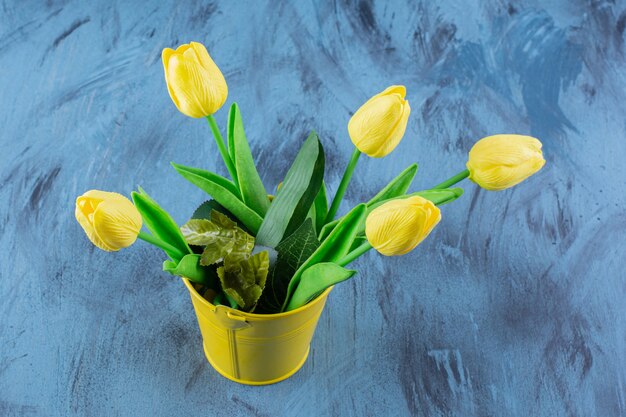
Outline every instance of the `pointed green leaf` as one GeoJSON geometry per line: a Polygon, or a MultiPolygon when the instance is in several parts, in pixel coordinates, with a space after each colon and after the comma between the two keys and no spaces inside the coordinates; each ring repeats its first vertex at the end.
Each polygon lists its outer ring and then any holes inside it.
{"type": "Polygon", "coordinates": [[[283,312],[289,302],[291,296],[299,284],[300,278],[304,270],[318,263],[327,262],[336,262],[348,253],[356,236],[358,231],[365,222],[367,210],[366,204],[360,204],[347,213],[341,220],[327,238],[320,245],[316,250],[300,267],[296,272],[289,283],[287,296],[282,308],[283,312]]]}
{"type": "Polygon", "coordinates": [[[414,163],[408,167],[403,171],[378,193],[366,203],[368,207],[379,202],[398,196],[404,195],[410,186],[417,172],[418,168],[417,164],[414,163]]]}
{"type": "Polygon", "coordinates": [[[163,264],[163,270],[173,275],[180,276],[188,279],[193,282],[204,285],[210,288],[214,289],[218,288],[217,274],[214,268],[203,266],[200,263],[200,255],[194,254],[185,255],[179,262],[177,262],[166,260],[163,264]]]}
{"type": "Polygon", "coordinates": [[[316,297],[325,290],[333,285],[351,278],[357,272],[354,270],[348,270],[343,267],[333,263],[326,262],[316,264],[303,271],[301,279],[288,304],[285,311],[290,311],[303,306],[316,297]]]}
{"type": "Polygon", "coordinates": [[[266,214],[270,204],[266,191],[256,168],[254,161],[248,142],[246,138],[240,111],[236,103],[233,103],[230,110],[228,126],[228,136],[229,152],[236,167],[240,192],[244,203],[262,217],[266,214]]]}
{"type": "Polygon", "coordinates": [[[236,187],[231,182],[213,173],[172,163],[172,165],[183,177],[209,194],[221,205],[225,208],[243,223],[247,229],[256,235],[263,220],[256,212],[249,208],[239,199],[238,190],[232,191],[232,187],[236,187]]]}
{"type": "Polygon", "coordinates": [[[291,235],[282,241],[276,248],[278,255],[276,262],[272,264],[269,272],[265,289],[259,302],[259,308],[268,313],[279,313],[285,300],[289,283],[294,274],[298,269],[315,251],[319,246],[319,242],[312,224],[311,219],[306,219],[302,225],[291,235]]]}
{"type": "Polygon", "coordinates": [[[257,235],[257,240],[260,244],[271,247],[276,247],[284,237],[288,236],[300,226],[306,217],[313,202],[320,189],[323,180],[324,166],[324,152],[316,134],[312,132],[302,146],[286,176],[281,187],[269,208],[257,235]]]}
{"type": "Polygon", "coordinates": [[[327,192],[324,180],[322,181],[322,185],[314,201],[313,205],[315,213],[314,222],[314,226],[317,234],[319,233],[323,225],[328,212],[328,207],[327,192]]]}
{"type": "Polygon", "coordinates": [[[224,292],[235,300],[241,309],[247,311],[251,311],[255,308],[256,304],[264,289],[269,267],[269,257],[267,252],[263,251],[245,259],[232,259],[228,255],[224,261],[224,266],[218,267],[217,272],[224,292]]]}
{"type": "Polygon", "coordinates": [[[462,188],[456,187],[455,188],[439,189],[435,189],[419,191],[414,193],[407,194],[407,197],[416,196],[420,196],[426,199],[431,201],[438,206],[447,204],[457,199],[462,196],[464,192],[462,188]]]}
{"type": "MultiPolygon", "coordinates": [[[[233,182],[217,174],[198,168],[180,165],[172,162],[171,164],[178,172],[182,174],[178,169],[179,168],[190,174],[196,175],[216,184],[219,187],[229,192],[241,200],[241,196],[237,187],[233,182]]],[[[183,175],[188,180],[193,183],[193,182],[183,175]]],[[[194,183],[194,185],[199,186],[199,185],[194,183]]]]}
{"type": "Polygon", "coordinates": [[[191,218],[192,219],[211,219],[211,211],[214,210],[223,214],[227,216],[232,221],[236,222],[237,226],[243,229],[246,229],[245,225],[238,220],[235,216],[214,200],[212,199],[204,202],[195,210],[191,218]]]}
{"type": "MultiPolygon", "coordinates": [[[[167,243],[177,248],[181,252],[186,254],[192,252],[181,233],[176,223],[166,211],[162,208],[139,186],[139,192],[132,192],[132,197],[134,204],[142,217],[144,224],[154,236],[167,243]]],[[[169,257],[175,261],[179,260],[179,254],[167,252],[169,257]]]]}
{"type": "Polygon", "coordinates": [[[349,253],[358,248],[364,243],[367,242],[367,237],[364,235],[357,235],[354,240],[348,253],[349,253]]]}

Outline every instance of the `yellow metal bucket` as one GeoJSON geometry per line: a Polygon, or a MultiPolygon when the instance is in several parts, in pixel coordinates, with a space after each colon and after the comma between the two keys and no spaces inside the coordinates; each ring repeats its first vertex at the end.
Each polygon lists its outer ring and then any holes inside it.
{"type": "Polygon", "coordinates": [[[205,355],[215,370],[228,379],[239,383],[253,385],[264,385],[276,383],[289,377],[299,370],[308,357],[311,340],[331,287],[326,290],[314,300],[302,307],[288,312],[276,314],[255,314],[242,312],[223,306],[215,306],[200,295],[189,280],[182,279],[190,293],[202,335],[205,355]]]}

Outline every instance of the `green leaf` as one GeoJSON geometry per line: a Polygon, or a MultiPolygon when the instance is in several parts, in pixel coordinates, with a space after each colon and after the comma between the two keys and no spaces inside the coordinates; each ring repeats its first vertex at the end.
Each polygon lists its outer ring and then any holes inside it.
{"type": "Polygon", "coordinates": [[[211,211],[215,210],[227,215],[229,214],[225,208],[215,201],[216,200],[211,199],[204,202],[199,206],[196,209],[191,217],[193,219],[211,219],[211,211]]]}
{"type": "Polygon", "coordinates": [[[321,229],[319,233],[319,239],[320,241],[324,241],[332,231],[343,218],[344,217],[342,217],[325,224],[321,229]]]}
{"type": "Polygon", "coordinates": [[[256,212],[246,206],[240,199],[236,187],[229,181],[224,178],[210,172],[194,168],[184,166],[172,163],[172,165],[183,177],[209,194],[221,205],[239,219],[252,234],[257,234],[263,220],[256,212]],[[235,187],[235,192],[231,189],[235,187]]]}
{"type": "Polygon", "coordinates": [[[320,246],[311,219],[306,219],[300,227],[291,235],[282,241],[276,248],[278,255],[276,261],[272,266],[268,275],[266,286],[259,303],[259,308],[268,313],[279,313],[286,297],[289,282],[298,269],[315,251],[320,246]]]}
{"type": "MultiPolygon", "coordinates": [[[[144,225],[148,228],[153,235],[163,241],[175,247],[185,254],[192,252],[187,244],[176,223],[167,212],[163,209],[139,186],[139,192],[132,191],[132,197],[134,204],[142,217],[144,225]]],[[[166,251],[167,255],[174,261],[179,261],[179,255],[170,251],[166,251]]]]}
{"type": "Polygon", "coordinates": [[[205,246],[201,258],[201,265],[211,265],[221,261],[228,255],[236,256],[241,258],[247,256],[252,250],[254,246],[254,238],[238,227],[236,223],[231,220],[225,215],[215,210],[211,211],[211,220],[203,219],[191,219],[186,224],[181,227],[181,231],[188,243],[200,246],[205,246]]]}
{"type": "Polygon", "coordinates": [[[412,164],[403,171],[378,193],[366,203],[368,207],[379,202],[398,196],[404,195],[410,186],[417,172],[418,168],[417,164],[412,164]]]}
{"type": "Polygon", "coordinates": [[[194,254],[186,255],[178,262],[167,260],[163,263],[163,270],[173,275],[184,277],[195,283],[201,284],[213,289],[218,289],[218,278],[215,270],[216,269],[200,265],[200,255],[194,254]]]}
{"type": "Polygon", "coordinates": [[[416,196],[421,196],[426,199],[431,201],[438,206],[447,204],[457,199],[464,194],[463,188],[455,187],[456,188],[438,189],[424,190],[409,194],[407,194],[407,197],[416,196]]]}
{"type": "Polygon", "coordinates": [[[357,235],[354,240],[348,253],[349,253],[361,246],[363,243],[367,242],[367,237],[364,235],[357,235]]]}
{"type": "Polygon", "coordinates": [[[219,212],[227,216],[232,221],[236,222],[237,226],[245,230],[247,228],[235,216],[214,200],[212,199],[204,202],[196,209],[190,219],[211,219],[211,211],[214,210],[219,212]]]}
{"type": "Polygon", "coordinates": [[[324,262],[336,262],[348,253],[356,236],[358,231],[365,222],[367,210],[366,204],[360,204],[347,213],[341,220],[327,238],[320,245],[316,250],[300,267],[296,272],[289,283],[287,296],[282,307],[282,312],[286,308],[292,295],[299,284],[300,278],[304,270],[316,264],[324,262]]]}
{"type": "MultiPolygon", "coordinates": [[[[418,168],[417,164],[412,164],[403,171],[395,178],[390,182],[371,199],[366,204],[368,208],[380,202],[396,197],[404,195],[410,186],[417,172],[418,168]]],[[[341,217],[326,224],[318,231],[319,239],[322,241],[328,236],[341,219],[341,217]]]]}
{"type": "Polygon", "coordinates": [[[312,132],[302,146],[286,176],[281,187],[269,208],[257,235],[257,240],[260,244],[271,247],[276,247],[284,237],[288,236],[300,226],[306,217],[322,184],[324,171],[324,152],[316,134],[312,132]]]}
{"type": "Polygon", "coordinates": [[[255,308],[256,304],[264,289],[269,267],[269,257],[266,250],[255,255],[242,259],[232,259],[229,255],[224,259],[224,266],[218,267],[217,272],[224,292],[235,300],[240,308],[246,311],[251,311],[255,308]]]}
{"type": "Polygon", "coordinates": [[[315,214],[314,221],[314,226],[317,233],[319,233],[323,225],[328,212],[328,207],[327,192],[324,180],[322,181],[322,185],[314,201],[313,206],[315,214]]]}
{"type": "Polygon", "coordinates": [[[266,214],[270,204],[267,194],[257,170],[255,166],[254,160],[246,137],[240,112],[236,103],[233,103],[229,112],[228,131],[228,135],[229,153],[235,165],[237,173],[240,192],[244,203],[262,217],[266,214]]]}
{"type": "Polygon", "coordinates": [[[354,270],[349,270],[336,264],[328,262],[315,264],[303,271],[301,279],[288,304],[285,311],[290,311],[303,306],[316,297],[325,290],[333,285],[351,278],[357,272],[354,270]]]}

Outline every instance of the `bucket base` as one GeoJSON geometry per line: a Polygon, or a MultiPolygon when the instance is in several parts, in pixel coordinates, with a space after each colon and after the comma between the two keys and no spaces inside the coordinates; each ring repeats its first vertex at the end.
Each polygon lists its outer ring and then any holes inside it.
{"type": "Polygon", "coordinates": [[[310,346],[308,347],[306,352],[300,363],[292,370],[286,374],[274,379],[262,381],[254,381],[246,380],[235,378],[225,372],[216,365],[212,360],[208,354],[205,344],[203,342],[203,347],[205,355],[208,361],[215,370],[224,377],[239,384],[259,386],[260,385],[269,385],[280,382],[292,376],[303,366],[307,359],[310,352],[310,346]]]}

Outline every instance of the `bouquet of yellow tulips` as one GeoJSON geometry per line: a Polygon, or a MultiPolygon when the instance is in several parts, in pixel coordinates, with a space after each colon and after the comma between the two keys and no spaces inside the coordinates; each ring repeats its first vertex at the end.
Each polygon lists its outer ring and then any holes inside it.
{"type": "Polygon", "coordinates": [[[527,136],[508,134],[489,136],[478,141],[470,151],[466,169],[431,189],[407,192],[417,171],[417,164],[410,165],[368,201],[358,205],[342,216],[337,216],[337,212],[361,154],[374,158],[385,157],[394,150],[404,136],[410,113],[405,86],[391,86],[367,101],[354,113],[348,124],[348,134],[354,145],[354,151],[334,196],[330,201],[324,181],[324,149],[316,133],[312,132],[304,142],[274,196],[269,195],[256,169],[237,104],[230,106],[225,140],[213,116],[225,103],[229,91],[224,77],[202,44],[192,42],[174,50],[167,48],[162,53],[166,84],[172,100],[181,113],[193,118],[206,118],[230,177],[226,178],[202,169],[171,163],[182,177],[206,192],[208,197],[181,227],[141,188],[132,193],[132,201],[117,193],[91,190],[76,199],[75,216],[93,244],[106,251],[115,251],[130,246],[139,238],[162,249],[169,258],[163,262],[163,271],[189,279],[209,302],[248,312],[263,314],[290,311],[305,305],[331,286],[352,277],[357,271],[346,269],[347,265],[372,248],[386,256],[402,255],[411,251],[425,239],[441,219],[440,206],[456,200],[464,191],[454,185],[467,177],[486,190],[503,190],[519,183],[541,169],[544,164],[540,140],[527,136]]]}

